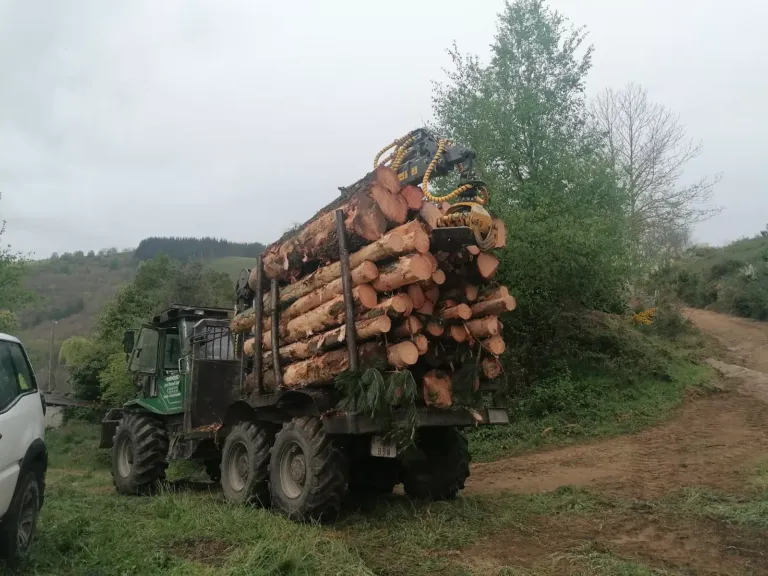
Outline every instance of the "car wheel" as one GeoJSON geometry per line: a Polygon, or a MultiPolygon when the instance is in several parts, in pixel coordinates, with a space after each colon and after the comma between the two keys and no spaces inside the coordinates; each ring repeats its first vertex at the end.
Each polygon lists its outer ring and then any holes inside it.
{"type": "Polygon", "coordinates": [[[12,561],[24,558],[28,553],[35,533],[41,498],[41,479],[36,471],[29,470],[24,473],[18,485],[9,509],[0,527],[0,555],[7,560],[12,561]]]}

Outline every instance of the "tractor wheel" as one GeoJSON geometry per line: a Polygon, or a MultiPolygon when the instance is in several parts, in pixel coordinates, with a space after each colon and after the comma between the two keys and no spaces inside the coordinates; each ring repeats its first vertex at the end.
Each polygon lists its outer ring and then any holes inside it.
{"type": "Polygon", "coordinates": [[[167,433],[163,424],[157,419],[144,414],[127,413],[122,418],[113,437],[112,456],[112,470],[113,482],[119,494],[134,495],[150,493],[165,476],[165,472],[168,465],[166,459],[169,445],[167,433]]]}
{"type": "Polygon", "coordinates": [[[217,459],[205,460],[203,463],[207,474],[211,481],[218,483],[221,478],[221,458],[217,459]]]}
{"type": "Polygon", "coordinates": [[[397,459],[375,457],[370,454],[370,437],[365,436],[351,439],[349,457],[349,491],[358,494],[389,494],[399,482],[399,463],[397,459]]]}
{"type": "Polygon", "coordinates": [[[273,507],[291,519],[323,521],[334,518],[338,513],[346,491],[348,474],[346,454],[333,438],[324,433],[320,419],[313,417],[298,417],[284,424],[282,429],[277,435],[271,452],[269,481],[273,507]]]}
{"type": "Polygon", "coordinates": [[[424,428],[418,431],[416,445],[424,455],[424,458],[410,462],[403,467],[403,482],[405,491],[408,495],[422,499],[442,500],[453,499],[463,487],[470,473],[469,468],[470,457],[467,441],[456,428],[424,428]]]}
{"type": "Polygon", "coordinates": [[[227,437],[222,452],[221,469],[221,486],[226,498],[234,503],[259,504],[265,507],[269,502],[268,469],[270,449],[274,436],[270,428],[253,422],[241,422],[233,427],[227,437]]]}

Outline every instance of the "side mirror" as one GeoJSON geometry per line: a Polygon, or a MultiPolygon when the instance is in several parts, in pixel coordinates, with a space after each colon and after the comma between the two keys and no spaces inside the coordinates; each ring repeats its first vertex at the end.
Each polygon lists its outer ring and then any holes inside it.
{"type": "Polygon", "coordinates": [[[133,350],[135,345],[135,338],[136,330],[132,329],[124,331],[123,344],[123,348],[126,355],[130,355],[133,350]]]}

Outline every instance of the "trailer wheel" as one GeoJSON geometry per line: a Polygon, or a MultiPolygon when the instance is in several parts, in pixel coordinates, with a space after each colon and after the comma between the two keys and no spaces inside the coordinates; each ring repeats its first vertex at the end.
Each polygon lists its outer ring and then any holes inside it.
{"type": "Polygon", "coordinates": [[[162,422],[150,416],[143,414],[126,413],[120,421],[113,438],[112,455],[112,472],[113,482],[119,494],[136,495],[149,493],[157,486],[158,482],[164,479],[167,466],[168,436],[162,422]]]}
{"type": "Polygon", "coordinates": [[[274,438],[272,431],[266,426],[251,422],[242,422],[234,426],[226,438],[222,452],[220,471],[221,486],[227,500],[237,503],[259,504],[265,506],[269,504],[268,467],[270,446],[274,438]]]}
{"type": "Polygon", "coordinates": [[[320,419],[313,417],[298,417],[284,424],[277,436],[271,452],[269,481],[273,507],[291,519],[314,520],[320,521],[334,518],[337,514],[346,491],[348,474],[346,454],[333,438],[324,433],[320,419]]]}
{"type": "Polygon", "coordinates": [[[416,498],[438,500],[453,499],[463,487],[470,473],[469,468],[470,456],[467,441],[456,428],[424,428],[419,430],[416,440],[416,446],[424,453],[424,458],[411,462],[404,467],[403,474],[404,489],[407,494],[416,498]]]}

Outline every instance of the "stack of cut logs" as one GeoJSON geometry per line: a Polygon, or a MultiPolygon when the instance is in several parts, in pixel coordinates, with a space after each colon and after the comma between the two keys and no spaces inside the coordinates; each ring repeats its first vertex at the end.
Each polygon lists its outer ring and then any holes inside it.
{"type": "MultiPolygon", "coordinates": [[[[335,211],[342,208],[349,246],[351,277],[356,314],[355,325],[361,367],[372,361],[384,361],[393,369],[409,369],[422,384],[422,396],[428,405],[451,406],[451,359],[447,352],[463,344],[476,361],[478,378],[492,380],[502,374],[498,357],[505,349],[499,314],[513,310],[517,304],[506,288],[492,282],[499,263],[496,257],[472,245],[449,253],[430,248],[430,233],[447,207],[424,201],[421,188],[414,186],[401,187],[395,172],[387,167],[380,167],[342,192],[341,196],[304,224],[268,247],[262,257],[265,278],[280,281],[279,346],[274,346],[271,337],[271,294],[263,294],[263,384],[267,390],[275,386],[272,358],[278,349],[283,388],[327,385],[349,366],[346,338],[345,309],[335,211]]],[[[254,354],[254,311],[252,307],[236,315],[231,324],[232,332],[246,333],[243,348],[246,355],[254,354]]],[[[494,219],[497,231],[495,249],[505,246],[505,230],[502,221],[494,219]]],[[[248,282],[254,290],[257,276],[254,268],[248,282]]]]}

